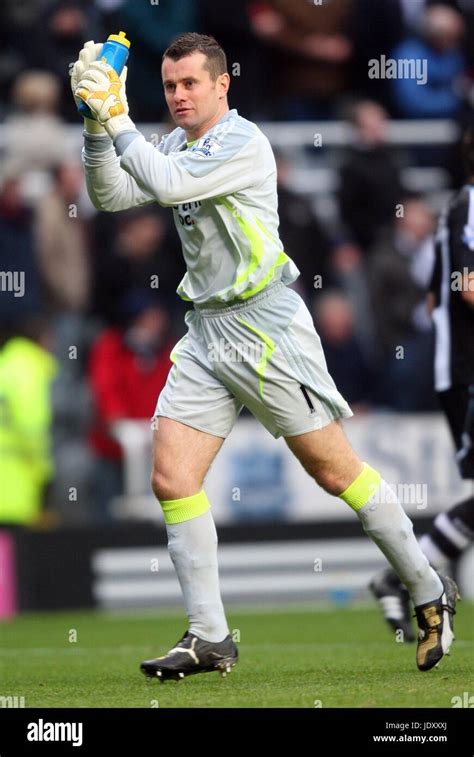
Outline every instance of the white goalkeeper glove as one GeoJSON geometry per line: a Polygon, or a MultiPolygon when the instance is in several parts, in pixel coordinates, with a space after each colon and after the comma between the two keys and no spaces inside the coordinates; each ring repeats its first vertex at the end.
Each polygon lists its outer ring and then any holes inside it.
{"type": "MultiPolygon", "coordinates": [[[[78,60],[74,64],[71,71],[70,80],[73,96],[77,106],[81,105],[83,101],[75,93],[79,82],[85,72],[92,62],[96,61],[103,47],[103,43],[95,43],[92,40],[85,43],[79,54],[78,60]]],[[[85,131],[91,134],[96,134],[105,135],[106,131],[95,119],[84,117],[84,125],[85,131]]]]}
{"type": "Polygon", "coordinates": [[[96,61],[91,63],[80,79],[74,94],[86,103],[97,120],[102,125],[113,140],[123,131],[135,129],[135,125],[128,115],[129,111],[125,86],[127,74],[127,67],[124,68],[120,77],[112,67],[104,61],[96,61]]]}

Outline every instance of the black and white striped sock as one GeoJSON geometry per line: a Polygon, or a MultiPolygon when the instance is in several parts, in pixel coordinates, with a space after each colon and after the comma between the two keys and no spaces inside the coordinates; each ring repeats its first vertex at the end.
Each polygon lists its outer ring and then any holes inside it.
{"type": "Polygon", "coordinates": [[[427,557],[431,565],[436,569],[444,568],[450,561],[455,561],[474,539],[474,496],[454,506],[448,513],[440,513],[435,519],[432,529],[421,537],[419,541],[420,547],[427,557]]]}

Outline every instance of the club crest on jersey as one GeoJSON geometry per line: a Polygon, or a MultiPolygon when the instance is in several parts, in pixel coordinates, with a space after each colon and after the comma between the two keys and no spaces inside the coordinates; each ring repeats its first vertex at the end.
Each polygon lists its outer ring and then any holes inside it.
{"type": "Polygon", "coordinates": [[[198,140],[195,145],[192,146],[191,151],[195,152],[199,152],[208,157],[213,156],[218,150],[222,149],[222,145],[219,144],[214,138],[210,137],[206,137],[198,140]]]}

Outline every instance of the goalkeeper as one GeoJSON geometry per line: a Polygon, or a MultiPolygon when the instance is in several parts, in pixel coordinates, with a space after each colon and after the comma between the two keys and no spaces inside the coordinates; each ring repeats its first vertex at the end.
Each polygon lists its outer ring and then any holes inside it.
{"type": "MultiPolygon", "coordinates": [[[[143,673],[164,680],[217,669],[225,676],[237,661],[238,651],[230,635],[219,590],[216,531],[203,483],[211,464],[245,404],[275,438],[281,437],[318,484],[354,509],[367,535],[376,543],[408,589],[415,606],[420,633],[416,659],[419,670],[430,670],[450,649],[457,591],[453,581],[434,572],[417,544],[410,521],[381,475],[356,455],[343,433],[340,420],[353,414],[328,373],[322,348],[309,312],[300,296],[288,286],[300,273],[283,249],[278,234],[276,166],[269,142],[256,125],[229,108],[227,98],[230,79],[223,50],[212,37],[188,32],[175,40],[163,54],[162,77],[166,101],[176,128],[155,147],[146,141],[129,117],[125,90],[126,68],[120,78],[108,64],[96,60],[102,45],[87,42],[72,70],[72,89],[77,102],[86,102],[96,120],[85,119],[83,159],[89,196],[97,209],[112,212],[151,203],[172,207],[188,270],[176,292],[194,307],[184,316],[188,330],[171,353],[173,365],[154,412],[159,421],[154,431],[152,488],[164,512],[170,554],[180,583],[189,623],[186,633],[166,655],[141,663],[143,673]],[[216,346],[226,344],[225,359],[216,359],[216,346]]],[[[150,81],[150,98],[157,83],[150,81]]]]}

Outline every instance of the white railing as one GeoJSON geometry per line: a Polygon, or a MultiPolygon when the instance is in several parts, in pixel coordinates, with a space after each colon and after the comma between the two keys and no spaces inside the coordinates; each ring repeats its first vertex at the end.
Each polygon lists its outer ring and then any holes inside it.
{"type": "MultiPolygon", "coordinates": [[[[342,147],[354,141],[354,132],[350,124],[344,121],[280,122],[265,122],[257,124],[268,137],[275,148],[298,148],[314,145],[315,135],[321,135],[323,147],[342,147]]],[[[388,144],[422,146],[452,144],[459,136],[459,128],[456,122],[448,119],[438,120],[391,120],[388,125],[388,144]]],[[[137,128],[149,139],[158,140],[164,134],[170,131],[170,127],[160,123],[138,123],[137,128]]],[[[68,144],[72,150],[80,150],[82,143],[82,124],[73,125],[69,124],[64,127],[68,144]]],[[[5,146],[5,126],[0,123],[0,152],[5,146]]]]}

